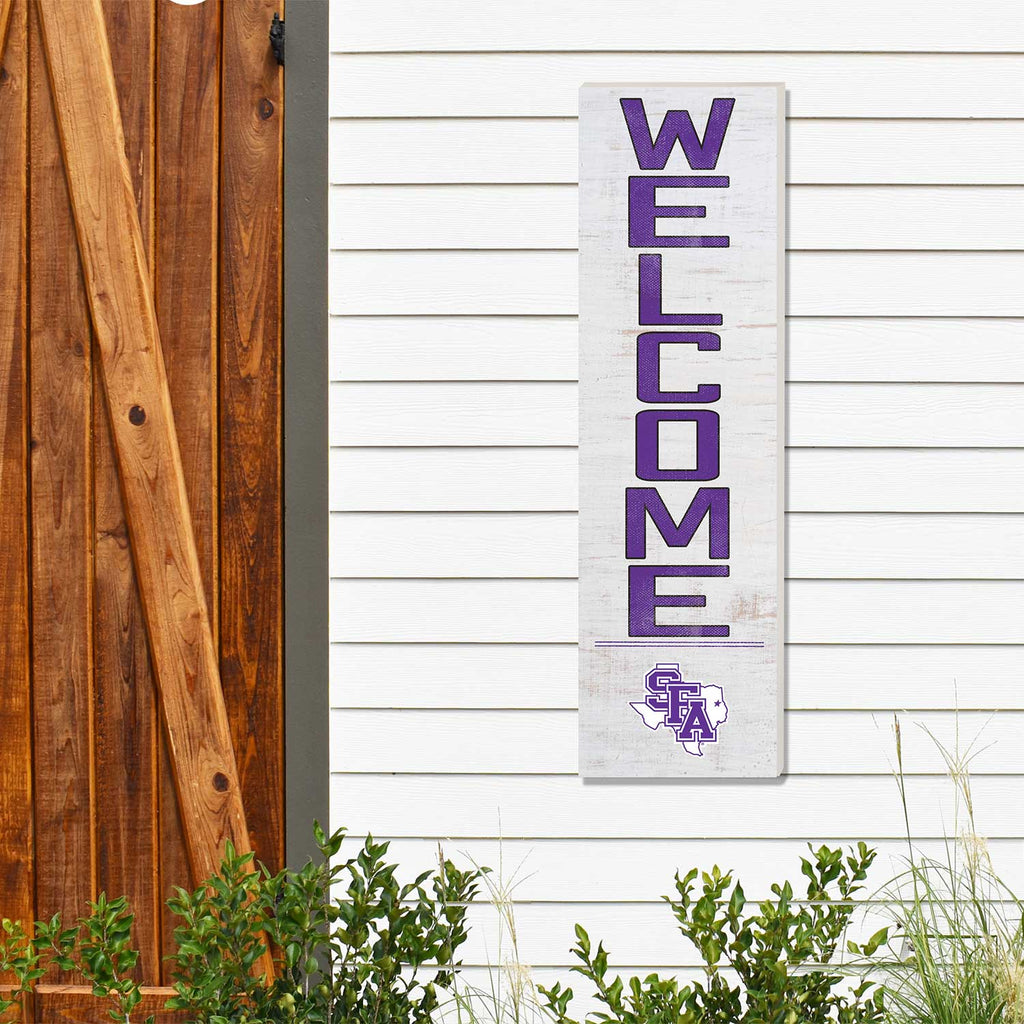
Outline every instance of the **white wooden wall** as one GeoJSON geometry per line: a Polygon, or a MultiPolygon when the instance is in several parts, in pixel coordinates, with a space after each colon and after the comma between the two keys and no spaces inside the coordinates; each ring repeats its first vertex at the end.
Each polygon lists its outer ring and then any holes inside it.
{"type": "MultiPolygon", "coordinates": [[[[675,967],[691,962],[658,899],[676,867],[718,862],[741,869],[754,896],[792,865],[806,839],[869,839],[891,850],[903,827],[891,766],[893,711],[903,714],[916,831],[938,837],[951,810],[940,762],[915,720],[949,740],[956,705],[964,743],[984,729],[975,790],[980,825],[1024,882],[1024,377],[1024,19],[1015,0],[933,4],[925,17],[916,0],[813,5],[791,0],[745,0],[729,11],[711,0],[332,0],[331,498],[333,818],[355,832],[391,837],[401,858],[425,864],[437,841],[495,864],[501,834],[506,871],[529,854],[518,917],[524,957],[552,973],[565,966],[575,920],[610,939],[616,964],[675,967]],[[779,783],[584,784],[575,776],[576,94],[583,80],[785,80],[789,88],[788,776],[779,783]]],[[[492,951],[479,930],[467,959],[480,965],[492,951]]]]}

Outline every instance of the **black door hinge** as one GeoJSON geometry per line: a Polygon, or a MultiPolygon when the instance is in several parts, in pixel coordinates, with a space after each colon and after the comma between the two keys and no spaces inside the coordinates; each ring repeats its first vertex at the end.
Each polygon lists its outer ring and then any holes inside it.
{"type": "Polygon", "coordinates": [[[275,11],[269,33],[269,37],[271,49],[276,60],[279,65],[284,65],[285,49],[285,23],[275,11]]]}

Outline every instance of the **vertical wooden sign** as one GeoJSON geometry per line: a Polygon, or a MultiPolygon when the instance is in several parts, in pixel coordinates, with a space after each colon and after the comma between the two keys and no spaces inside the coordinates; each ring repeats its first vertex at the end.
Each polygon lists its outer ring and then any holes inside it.
{"type": "Polygon", "coordinates": [[[580,772],[590,777],[772,777],[782,771],[783,619],[784,269],[784,86],[771,84],[608,85],[583,85],[580,99],[580,772]]]}

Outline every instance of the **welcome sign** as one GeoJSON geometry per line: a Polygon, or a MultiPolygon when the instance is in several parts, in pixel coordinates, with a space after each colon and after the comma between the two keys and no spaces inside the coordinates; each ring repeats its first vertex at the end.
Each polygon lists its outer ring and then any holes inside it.
{"type": "Polygon", "coordinates": [[[580,772],[591,777],[766,777],[782,771],[782,613],[783,529],[784,89],[780,84],[584,85],[580,100],[580,772]]]}

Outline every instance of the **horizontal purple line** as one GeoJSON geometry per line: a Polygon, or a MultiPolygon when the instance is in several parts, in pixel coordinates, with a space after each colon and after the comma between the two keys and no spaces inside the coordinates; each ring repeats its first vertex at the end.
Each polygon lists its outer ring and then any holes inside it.
{"type": "Polygon", "coordinates": [[[703,641],[653,642],[628,642],[606,641],[595,641],[594,646],[599,648],[608,647],[635,648],[662,648],[685,647],[712,647],[735,648],[762,648],[766,645],[762,642],[727,642],[703,641]]]}
{"type": "MultiPolygon", "coordinates": [[[[639,639],[597,639],[592,642],[596,644],[639,644],[646,645],[699,643],[708,641],[702,638],[687,639],[668,637],[663,638],[639,639]]],[[[763,645],[764,641],[757,641],[741,639],[724,639],[713,641],[721,645],[747,645],[754,644],[763,645]]]]}

